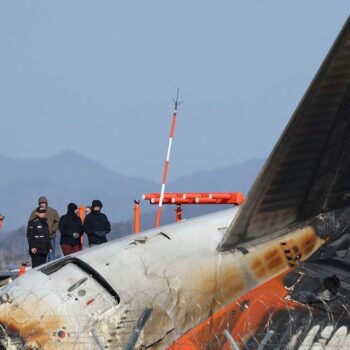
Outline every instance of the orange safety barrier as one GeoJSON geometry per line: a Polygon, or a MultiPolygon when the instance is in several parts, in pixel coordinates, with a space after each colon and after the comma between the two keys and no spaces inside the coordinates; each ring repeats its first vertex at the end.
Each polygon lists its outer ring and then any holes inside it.
{"type": "Polygon", "coordinates": [[[214,199],[218,200],[220,199],[224,200],[228,200],[235,203],[240,204],[242,204],[244,200],[244,196],[243,193],[239,192],[234,192],[226,193],[218,192],[216,193],[210,193],[208,197],[210,198],[208,199],[214,199]]]}
{"type": "MultiPolygon", "coordinates": [[[[152,198],[150,201],[150,204],[159,204],[160,198],[158,197],[154,197],[156,198],[152,198]]],[[[165,198],[162,203],[165,204],[171,204],[171,198],[165,198]]]]}
{"type": "Polygon", "coordinates": [[[227,193],[210,193],[209,195],[209,199],[231,199],[232,195],[233,194],[227,193]]]}
{"type": "MultiPolygon", "coordinates": [[[[244,199],[243,193],[239,192],[231,192],[223,193],[216,193],[165,193],[161,204],[226,204],[231,204],[238,205],[243,203],[244,199]]],[[[160,193],[151,193],[149,194],[143,194],[142,198],[145,200],[149,200],[152,205],[160,203],[160,193]]]]}
{"type": "MultiPolygon", "coordinates": [[[[160,193],[152,193],[148,194],[143,194],[142,197],[143,200],[151,200],[153,198],[160,198],[160,193]]],[[[170,199],[174,197],[178,197],[180,194],[180,193],[173,193],[167,192],[169,193],[164,193],[163,199],[170,199]]],[[[182,195],[182,192],[181,194],[182,195]]]]}
{"type": "MultiPolygon", "coordinates": [[[[191,205],[198,204],[232,204],[237,205],[241,202],[238,202],[234,199],[212,199],[200,197],[190,198],[186,198],[186,199],[174,197],[170,198],[164,199],[162,203],[165,205],[176,204],[174,205],[181,204],[187,204],[191,205]]],[[[150,204],[154,205],[159,204],[159,198],[153,198],[150,200],[150,204]]]]}
{"type": "Polygon", "coordinates": [[[192,199],[175,198],[173,198],[172,197],[170,205],[171,204],[178,204],[176,205],[181,204],[179,205],[184,204],[195,204],[192,199]]]}
{"type": "Polygon", "coordinates": [[[237,205],[242,202],[237,202],[237,200],[235,199],[217,199],[203,198],[197,197],[199,198],[195,198],[195,203],[198,204],[232,204],[237,205]]]}
{"type": "MultiPolygon", "coordinates": [[[[141,195],[143,200],[149,200],[150,204],[155,205],[177,205],[176,214],[176,222],[182,221],[182,211],[181,205],[219,204],[241,205],[245,199],[243,193],[239,192],[218,192],[210,193],[205,192],[201,193],[191,192],[177,192],[175,193],[150,193],[141,195]]],[[[140,231],[140,209],[139,205],[140,201],[134,200],[134,232],[137,233],[140,231]]]]}
{"type": "Polygon", "coordinates": [[[201,198],[206,195],[204,194],[206,193],[183,193],[182,196],[185,199],[190,199],[201,198]]]}

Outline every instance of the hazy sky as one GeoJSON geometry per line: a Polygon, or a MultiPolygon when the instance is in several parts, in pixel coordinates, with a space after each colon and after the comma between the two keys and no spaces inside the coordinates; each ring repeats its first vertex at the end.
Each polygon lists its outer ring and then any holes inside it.
{"type": "Polygon", "coordinates": [[[168,180],[202,169],[208,169],[239,162],[254,157],[266,157],[269,153],[350,12],[350,1],[213,1],[167,0],[147,1],[29,0],[25,1],[1,0],[0,5],[0,154],[24,158],[33,157],[48,157],[66,149],[72,149],[101,162],[119,173],[138,175],[160,181],[165,157],[173,107],[172,102],[178,86],[184,103],[180,106],[168,180]]]}

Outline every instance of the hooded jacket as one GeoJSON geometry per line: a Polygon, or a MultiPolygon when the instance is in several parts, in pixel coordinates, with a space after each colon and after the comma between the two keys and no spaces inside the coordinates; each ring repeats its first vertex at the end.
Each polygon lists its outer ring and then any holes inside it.
{"type": "Polygon", "coordinates": [[[67,214],[62,216],[59,222],[59,228],[61,235],[60,244],[75,245],[80,244],[80,238],[84,231],[81,219],[75,213],[76,208],[77,210],[77,205],[71,202],[68,206],[67,214]]]}
{"type": "Polygon", "coordinates": [[[27,236],[29,248],[29,254],[31,254],[31,249],[36,248],[38,254],[48,254],[52,248],[50,243],[50,239],[48,226],[46,218],[40,218],[36,217],[36,218],[28,222],[27,232],[27,236]]]}
{"type": "MultiPolygon", "coordinates": [[[[92,212],[85,217],[84,226],[84,230],[88,236],[89,244],[101,244],[107,242],[106,236],[111,230],[110,224],[105,214],[104,214],[99,211],[94,211],[92,207],[92,212]]],[[[97,205],[102,206],[103,205],[97,205]]]]}
{"type": "MultiPolygon", "coordinates": [[[[57,231],[60,218],[58,212],[54,209],[48,206],[48,201],[46,197],[43,196],[38,199],[38,203],[40,207],[40,203],[45,203],[47,204],[46,213],[47,224],[48,224],[50,239],[55,238],[56,231],[57,231]]],[[[32,220],[36,218],[36,214],[35,209],[31,214],[29,220],[32,220]]]]}

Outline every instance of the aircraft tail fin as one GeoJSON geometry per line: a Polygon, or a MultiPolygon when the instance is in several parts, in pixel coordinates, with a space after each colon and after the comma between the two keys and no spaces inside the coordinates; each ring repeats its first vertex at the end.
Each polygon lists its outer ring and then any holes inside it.
{"type": "Polygon", "coordinates": [[[281,232],[301,223],[322,212],[344,207],[350,204],[350,23],[350,16],[343,27],[336,40],[292,117],[257,178],[246,199],[218,247],[220,251],[230,250],[241,244],[281,232]]]}

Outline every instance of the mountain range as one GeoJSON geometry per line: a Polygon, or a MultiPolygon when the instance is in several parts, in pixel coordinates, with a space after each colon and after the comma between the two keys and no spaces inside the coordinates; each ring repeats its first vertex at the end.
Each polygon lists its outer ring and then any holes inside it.
{"type": "MultiPolygon", "coordinates": [[[[116,173],[99,163],[83,156],[73,151],[64,151],[54,156],[46,159],[17,159],[4,156],[0,156],[1,167],[0,178],[0,212],[6,216],[3,228],[10,230],[26,225],[30,213],[37,205],[37,197],[44,195],[48,198],[50,205],[58,210],[60,214],[65,213],[67,204],[72,201],[78,204],[90,205],[92,199],[100,199],[104,205],[103,209],[112,223],[132,221],[133,211],[133,200],[141,197],[142,193],[158,192],[160,187],[157,183],[139,176],[127,176],[116,173]]],[[[167,191],[181,192],[186,191],[240,191],[246,194],[263,163],[263,159],[252,159],[241,163],[214,170],[200,171],[186,177],[182,177],[167,185],[167,191]]],[[[155,208],[143,201],[141,209],[143,214],[141,220],[142,228],[148,228],[153,225],[155,208]]],[[[187,217],[221,209],[217,206],[200,206],[196,207],[184,207],[184,217],[187,217]]],[[[171,208],[164,210],[163,223],[173,221],[175,216],[171,208]]]]}

